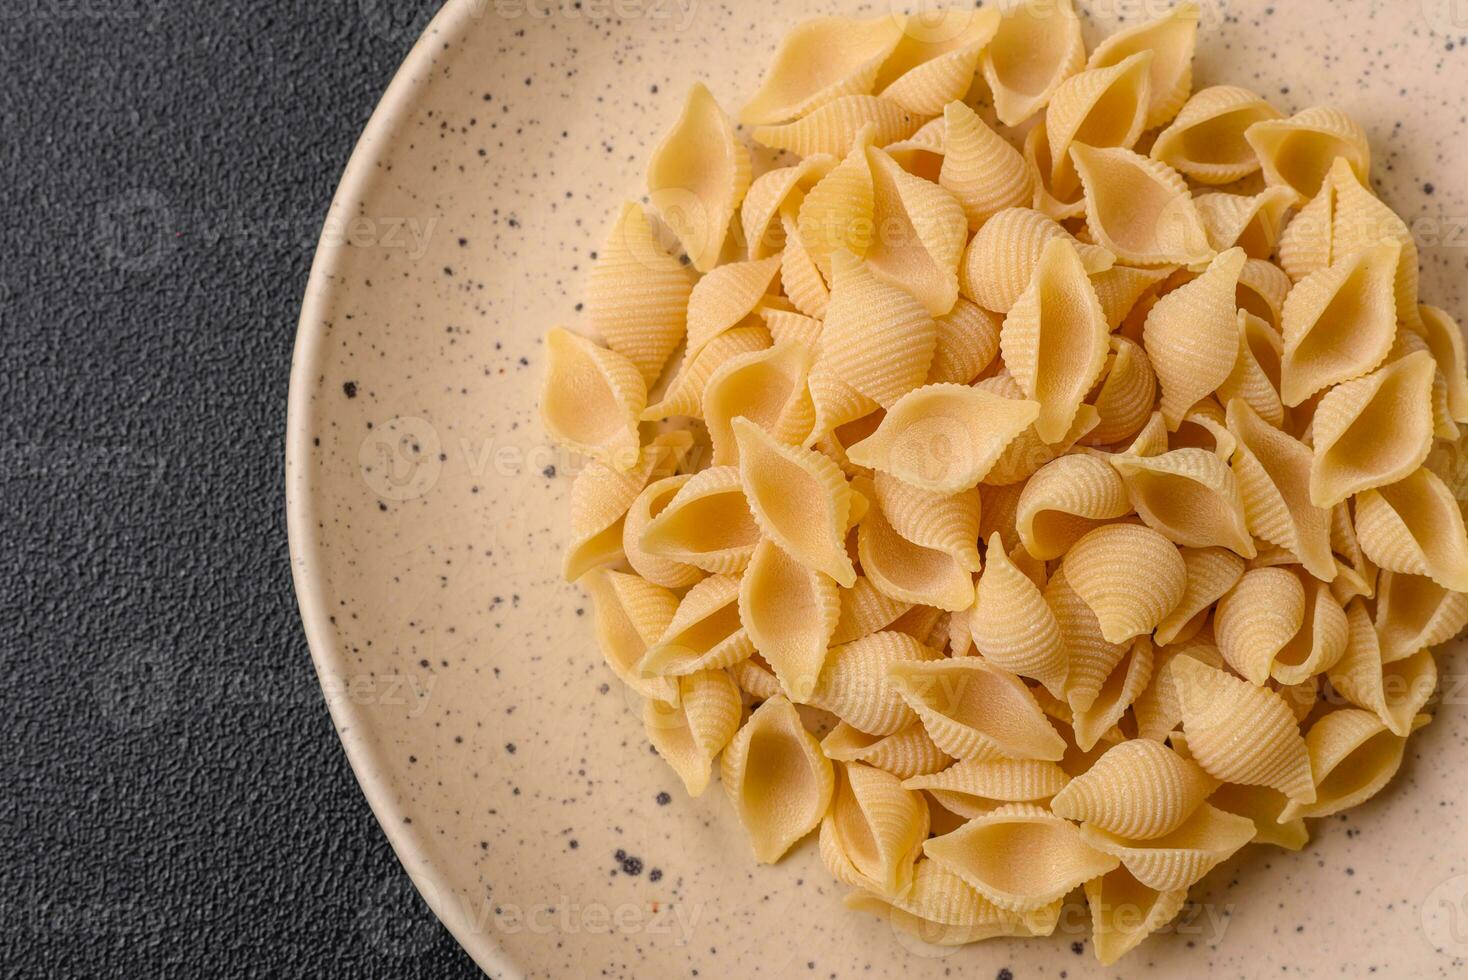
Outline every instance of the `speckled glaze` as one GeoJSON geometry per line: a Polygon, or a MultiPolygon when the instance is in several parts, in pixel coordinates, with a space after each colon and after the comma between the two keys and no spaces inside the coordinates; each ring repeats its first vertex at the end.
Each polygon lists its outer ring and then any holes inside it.
{"type": "MultiPolygon", "coordinates": [[[[776,867],[756,866],[721,790],[692,801],[645,741],[639,711],[595,650],[589,600],[559,574],[575,460],[550,448],[535,409],[547,326],[577,322],[588,267],[620,200],[641,196],[648,152],[698,77],[730,108],[752,91],[781,34],[811,14],[885,12],[871,3],[671,0],[451,0],[410,55],[360,142],[330,214],[303,310],[291,389],[287,478],[292,554],[305,627],[336,726],[372,806],[419,891],[482,967],[496,976],[1138,977],[1461,976],[1468,970],[1468,721],[1456,651],[1442,657],[1445,699],[1436,722],[1413,739],[1396,783],[1366,806],[1318,823],[1304,852],[1252,847],[1204,879],[1181,923],[1107,971],[1095,966],[1085,913],[1071,908],[1055,937],[939,951],[906,940],[879,919],[841,908],[843,890],[819,864],[812,838],[776,867]]],[[[1371,133],[1379,191],[1417,231],[1424,261],[1423,297],[1463,318],[1468,248],[1468,7],[1450,0],[1205,0],[1196,82],[1252,86],[1287,111],[1326,101],[1352,112],[1371,133]]],[[[1086,14],[1090,43],[1114,26],[1159,14],[1164,0],[1100,0],[1086,14]]]]}

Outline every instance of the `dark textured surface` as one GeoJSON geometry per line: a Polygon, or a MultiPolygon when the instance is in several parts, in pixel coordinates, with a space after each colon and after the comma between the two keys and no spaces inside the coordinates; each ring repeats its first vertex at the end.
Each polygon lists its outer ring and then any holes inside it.
{"type": "Polygon", "coordinates": [[[4,509],[0,619],[7,774],[0,812],[4,844],[2,976],[471,976],[477,972],[410,889],[346,765],[312,672],[290,585],[282,491],[286,391],[295,321],[319,225],[353,143],[434,0],[6,0],[0,7],[0,162],[0,327],[4,340],[0,469],[4,509]]]}

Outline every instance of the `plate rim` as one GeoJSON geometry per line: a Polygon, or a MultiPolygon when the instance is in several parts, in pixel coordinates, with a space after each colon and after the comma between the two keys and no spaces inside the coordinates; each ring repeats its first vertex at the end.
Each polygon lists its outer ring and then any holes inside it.
{"type": "Polygon", "coordinates": [[[326,233],[332,219],[350,204],[365,199],[375,172],[373,151],[390,143],[432,78],[431,68],[446,38],[460,39],[483,0],[447,0],[426,25],[386,86],[355,144],[328,207],[307,280],[292,353],[285,434],[285,511],[293,588],[309,651],[337,739],[341,743],[354,777],[402,869],[425,904],[482,971],[496,976],[521,977],[524,973],[467,913],[463,902],[438,900],[452,889],[423,887],[439,878],[440,870],[417,833],[406,824],[400,798],[386,778],[380,750],[369,740],[345,737],[342,733],[370,728],[352,698],[331,697],[329,683],[341,687],[349,672],[332,627],[319,573],[320,544],[315,534],[318,480],[313,464],[312,424],[319,413],[313,401],[326,351],[325,313],[340,286],[337,274],[348,247],[344,241],[331,241],[326,233]]]}

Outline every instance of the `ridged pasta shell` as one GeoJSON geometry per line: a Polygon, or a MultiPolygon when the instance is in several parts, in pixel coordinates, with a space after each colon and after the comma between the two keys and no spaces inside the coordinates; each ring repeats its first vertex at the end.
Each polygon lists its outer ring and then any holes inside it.
{"type": "Polygon", "coordinates": [[[842,156],[850,151],[858,135],[864,128],[873,127],[875,144],[883,145],[907,138],[917,130],[923,120],[904,109],[898,102],[876,96],[859,94],[840,96],[791,123],[773,126],[759,126],[752,131],[753,139],[766,146],[790,151],[803,157],[819,154],[842,156]]]}
{"type": "Polygon", "coordinates": [[[1297,406],[1322,388],[1359,377],[1379,367],[1392,348],[1398,315],[1393,286],[1401,250],[1399,243],[1385,238],[1379,244],[1354,253],[1300,281],[1286,298],[1281,317],[1284,349],[1281,367],[1281,396],[1285,406],[1297,406]]]}
{"type": "Polygon", "coordinates": [[[851,491],[839,467],[822,454],[779,442],[755,423],[741,416],[732,420],[733,433],[739,448],[738,472],[748,506],[759,529],[804,566],[822,572],[849,589],[855,582],[855,571],[843,545],[852,501],[851,491]]]}
{"type": "Polygon", "coordinates": [[[1091,281],[1100,302],[1110,330],[1116,330],[1145,294],[1168,278],[1174,270],[1166,266],[1154,269],[1143,269],[1126,266],[1115,265],[1110,268],[1090,275],[1091,281]]]}
{"type": "Polygon", "coordinates": [[[770,289],[780,269],[781,261],[779,255],[764,259],[744,262],[732,262],[718,267],[702,277],[694,287],[688,301],[687,316],[688,333],[687,342],[688,355],[696,356],[710,341],[741,324],[752,314],[770,289]]]}
{"type": "Polygon", "coordinates": [[[1145,523],[1173,542],[1191,548],[1225,547],[1245,557],[1253,558],[1257,551],[1247,528],[1243,498],[1232,470],[1217,454],[1202,449],[1184,448],[1152,456],[1113,455],[1109,461],[1124,481],[1130,504],[1145,523]]]}
{"type": "Polygon", "coordinates": [[[759,428],[779,443],[797,446],[808,436],[815,423],[815,410],[806,384],[813,357],[809,350],[797,344],[787,343],[733,357],[723,363],[710,377],[704,391],[702,417],[707,426],[713,450],[712,464],[716,466],[738,464],[739,446],[734,434],[734,423],[741,418],[759,428]]]}
{"type": "Polygon", "coordinates": [[[1079,186],[1068,148],[1076,141],[1099,147],[1133,147],[1144,130],[1150,99],[1150,72],[1153,56],[1152,51],[1142,50],[1098,67],[1089,68],[1069,78],[1056,90],[1046,111],[1045,128],[1051,166],[1048,175],[1048,192],[1063,201],[1072,199],[1079,186]]]}
{"type": "Polygon", "coordinates": [[[1014,565],[1004,552],[999,534],[990,538],[987,564],[978,582],[975,602],[968,614],[969,626],[976,648],[991,663],[1007,671],[1037,680],[1058,697],[1064,694],[1068,664],[1062,633],[1038,586],[1014,565]]]}
{"type": "Polygon", "coordinates": [[[1193,0],[1183,0],[1160,17],[1114,33],[1099,43],[1088,60],[1088,68],[1094,69],[1118,64],[1140,52],[1150,52],[1153,56],[1149,66],[1148,106],[1143,129],[1154,129],[1172,120],[1187,101],[1192,87],[1192,63],[1200,14],[1198,6],[1193,0]]]}
{"type": "Polygon", "coordinates": [[[695,268],[704,273],[712,269],[719,260],[731,221],[751,182],[751,164],[749,152],[736,135],[732,122],[702,83],[692,85],[679,119],[652,153],[647,176],[650,201],[667,225],[674,231],[695,268]]]}
{"type": "Polygon", "coordinates": [[[563,574],[567,581],[575,581],[592,568],[615,563],[623,557],[626,519],[646,483],[671,473],[692,442],[687,433],[668,433],[658,437],[643,450],[635,467],[625,472],[620,472],[600,462],[592,461],[577,475],[571,491],[571,536],[563,566],[563,574]]]}
{"type": "Polygon", "coordinates": [[[915,389],[894,403],[874,433],[847,449],[852,462],[884,472],[918,488],[952,494],[972,487],[984,479],[1009,444],[1038,418],[1039,407],[1036,402],[1001,397],[983,389],[954,384],[937,384],[915,389]]]}
{"type": "Polygon", "coordinates": [[[1078,407],[1101,375],[1109,348],[1109,333],[1103,312],[1077,251],[1062,237],[1047,242],[1027,288],[1012,304],[1000,333],[1000,348],[1005,364],[1027,398],[1040,403],[1040,413],[1034,424],[1041,439],[1052,444],[1061,440],[1074,422],[1078,407]]]}
{"type": "Polygon", "coordinates": [[[770,332],[762,326],[737,326],[718,335],[692,358],[686,358],[657,403],[646,408],[641,415],[641,421],[657,421],[676,416],[703,418],[703,396],[709,379],[721,365],[736,356],[769,348],[771,340],[770,332]]]}
{"type": "Polygon", "coordinates": [[[1047,560],[1059,558],[1079,539],[1098,526],[1126,515],[1131,509],[1122,479],[1106,460],[1096,456],[1077,454],[1058,458],[1041,466],[1025,484],[1017,502],[1016,529],[1026,551],[1036,558],[1047,560]]]}
{"type": "Polygon", "coordinates": [[[1206,230],[1182,176],[1166,165],[1123,148],[1097,148],[1073,142],[1070,152],[1085,192],[1087,225],[1098,244],[1113,253],[1120,262],[1144,266],[1201,264],[1213,258],[1214,251],[1209,245],[1206,230]]]}
{"type": "Polygon", "coordinates": [[[983,504],[980,527],[980,539],[985,540],[996,532],[1000,534],[1007,552],[1022,546],[1016,526],[1018,502],[1025,484],[1013,483],[1004,486],[984,485],[980,487],[983,504]]]}
{"type": "Polygon", "coordinates": [[[864,259],[879,279],[916,297],[932,317],[951,312],[958,297],[957,267],[967,242],[967,222],[959,202],[944,188],[904,171],[888,154],[877,148],[868,148],[868,158],[874,182],[874,217],[876,232],[864,259]]]}
{"type": "Polygon", "coordinates": [[[743,706],[738,687],[724,670],[708,670],[677,678],[678,699],[675,706],[654,699],[644,703],[644,726],[649,741],[657,752],[678,774],[690,796],[699,797],[708,786],[714,758],[724,749],[739,727],[743,706]]]}
{"type": "Polygon", "coordinates": [[[998,353],[1002,318],[963,298],[959,298],[950,312],[935,319],[937,327],[935,350],[926,384],[952,383],[967,384],[993,362],[998,353]]]}
{"type": "Polygon", "coordinates": [[[640,674],[649,676],[676,677],[730,666],[749,657],[756,649],[740,622],[738,604],[740,581],[734,576],[716,575],[697,583],[685,594],[667,627],[636,668],[640,674]]]}
{"type": "Polygon", "coordinates": [[[608,665],[617,677],[642,696],[666,702],[676,702],[678,698],[677,681],[667,678],[641,675],[636,669],[649,648],[663,633],[677,611],[678,599],[671,591],[652,584],[636,576],[614,571],[606,571],[588,576],[584,582],[593,601],[598,645],[608,665]]]}
{"type": "Polygon", "coordinates": [[[773,670],[787,696],[799,702],[814,685],[826,659],[828,643],[839,616],[840,600],[836,583],[830,577],[796,561],[768,537],[758,545],[741,581],[738,604],[740,620],[750,639],[773,670]]]}
{"type": "Polygon", "coordinates": [[[541,415],[547,434],[557,443],[623,473],[637,465],[640,455],[639,417],[646,405],[646,386],[635,364],[624,356],[561,328],[554,328],[546,334],[547,366],[540,401],[541,415]]]}
{"type": "Polygon", "coordinates": [[[822,741],[822,750],[832,761],[861,762],[891,773],[900,780],[942,770],[953,762],[952,758],[936,747],[919,720],[894,734],[882,736],[868,734],[843,721],[838,723],[822,741]]]}
{"type": "Polygon", "coordinates": [[[1245,132],[1245,137],[1261,163],[1267,185],[1287,185],[1303,197],[1310,198],[1318,194],[1336,158],[1344,158],[1361,181],[1369,180],[1371,156],[1368,139],[1362,127],[1342,111],[1328,106],[1313,106],[1285,119],[1266,119],[1251,125],[1245,132]]]}
{"type": "Polygon", "coordinates": [[[1273,186],[1255,195],[1242,195],[1217,192],[1196,195],[1194,201],[1207,231],[1210,243],[1215,250],[1222,251],[1238,245],[1252,258],[1267,260],[1273,253],[1285,223],[1284,218],[1287,211],[1299,202],[1297,195],[1289,187],[1273,186]]]}
{"type": "Polygon", "coordinates": [[[782,693],[780,683],[757,652],[748,659],[740,661],[727,668],[727,672],[741,689],[746,692],[756,701],[763,701],[782,693]]]}
{"type": "Polygon", "coordinates": [[[1168,665],[1181,704],[1183,724],[1190,754],[1208,773],[1225,782],[1268,786],[1299,802],[1314,802],[1315,792],[1308,754],[1290,708],[1278,694],[1232,676],[1188,656],[1174,657],[1168,665]],[[1239,738],[1239,732],[1252,733],[1246,741],[1239,738]]]}
{"type": "Polygon", "coordinates": [[[672,589],[685,588],[694,584],[705,574],[695,566],[654,555],[644,550],[641,545],[641,536],[649,522],[662,511],[682,487],[693,477],[690,473],[662,478],[647,485],[637,497],[627,512],[622,532],[622,546],[627,562],[639,576],[657,585],[672,589]]]}
{"type": "Polygon", "coordinates": [[[590,271],[586,295],[586,310],[588,319],[608,346],[630,360],[636,367],[649,387],[661,373],[666,360],[685,336],[686,312],[693,285],[689,271],[658,242],[640,205],[628,201],[621,212],[590,271]]]}
{"type": "Polygon", "coordinates": [[[1381,645],[1383,663],[1390,663],[1409,657],[1419,649],[1440,644],[1455,637],[1468,623],[1468,595],[1448,590],[1427,577],[1382,571],[1378,583],[1374,622],[1381,645]]]}
{"type": "Polygon", "coordinates": [[[1293,282],[1299,282],[1312,274],[1330,266],[1333,252],[1332,241],[1336,194],[1333,182],[1326,181],[1318,193],[1302,207],[1284,228],[1278,244],[1279,264],[1293,282]]]}
{"type": "Polygon", "coordinates": [[[1188,656],[1212,667],[1223,667],[1223,660],[1216,647],[1206,633],[1169,647],[1158,648],[1155,654],[1153,675],[1148,687],[1131,703],[1139,738],[1161,742],[1173,735],[1182,718],[1182,709],[1172,674],[1167,665],[1178,656],[1188,656]]]}
{"type": "Polygon", "coordinates": [[[903,38],[882,67],[875,86],[884,98],[892,99],[919,116],[935,116],[942,112],[945,105],[964,97],[973,83],[981,53],[998,29],[1001,14],[996,10],[975,10],[955,8],[944,10],[923,10],[905,20],[903,38]]]}
{"type": "Polygon", "coordinates": [[[1393,282],[1398,319],[1409,329],[1421,330],[1418,319],[1419,253],[1416,235],[1398,215],[1372,192],[1365,177],[1356,173],[1344,157],[1338,157],[1331,166],[1330,179],[1334,189],[1334,209],[1331,219],[1331,261],[1336,262],[1359,251],[1376,245],[1384,239],[1391,239],[1401,246],[1393,282]]]}
{"type": "Polygon", "coordinates": [[[915,544],[949,553],[961,567],[973,572],[983,568],[977,545],[981,513],[981,499],[977,487],[954,494],[942,494],[914,487],[879,471],[874,480],[877,502],[891,527],[900,535],[915,544]]]}
{"type": "Polygon", "coordinates": [[[1100,417],[1098,424],[1080,441],[1087,445],[1100,446],[1116,444],[1136,435],[1150,419],[1156,401],[1157,379],[1141,346],[1123,337],[1112,335],[1109,341],[1111,354],[1103,371],[1103,379],[1090,398],[1100,417]]]}
{"type": "Polygon", "coordinates": [[[826,17],[805,21],[784,36],[758,92],[740,113],[740,121],[747,125],[778,123],[801,116],[841,96],[870,92],[881,66],[896,47],[902,36],[902,20],[886,15],[865,19],[826,17]]]}
{"type": "Polygon", "coordinates": [[[999,907],[1019,912],[1040,908],[1067,894],[1074,887],[1116,868],[1120,861],[1088,845],[1074,825],[1031,803],[1012,803],[974,819],[952,833],[929,840],[923,848],[930,859],[957,875],[999,907]],[[1045,855],[1044,860],[1014,860],[1018,854],[1045,855]]]}
{"type": "Polygon", "coordinates": [[[1237,358],[1229,376],[1217,387],[1217,397],[1225,403],[1235,398],[1243,399],[1268,423],[1277,427],[1284,425],[1284,407],[1277,391],[1283,347],[1279,334],[1269,323],[1244,309],[1238,312],[1239,344],[1237,358]]]}
{"type": "Polygon", "coordinates": [[[822,273],[811,254],[806,248],[795,220],[790,215],[782,214],[780,220],[785,237],[785,248],[779,253],[781,262],[780,274],[782,287],[786,295],[799,312],[813,318],[824,318],[829,305],[829,291],[822,273]]]}
{"type": "Polygon", "coordinates": [[[1436,367],[1429,352],[1419,350],[1364,377],[1337,385],[1323,395],[1313,417],[1312,431],[1314,447],[1310,483],[1311,500],[1319,507],[1332,507],[1359,492],[1401,481],[1425,461],[1433,443],[1431,396],[1436,367]]]}
{"type": "Polygon", "coordinates": [[[1294,851],[1300,850],[1309,840],[1309,832],[1303,819],[1298,817],[1283,822],[1279,818],[1289,801],[1283,794],[1266,787],[1224,783],[1210,798],[1209,802],[1228,812],[1247,817],[1253,821],[1255,826],[1254,843],[1270,844],[1294,851]]]}
{"type": "Polygon", "coordinates": [[[1146,317],[1143,340],[1146,353],[1161,385],[1161,411],[1170,430],[1176,431],[1185,415],[1198,401],[1213,392],[1230,376],[1239,354],[1239,329],[1235,296],[1239,277],[1247,258],[1241,249],[1231,249],[1214,259],[1202,276],[1162,297],[1146,317]]]}
{"type": "Polygon", "coordinates": [[[1020,207],[1010,207],[997,212],[986,221],[968,245],[959,268],[960,291],[986,310],[1006,314],[1028,286],[1047,244],[1057,238],[1070,239],[1090,275],[1112,268],[1114,257],[1104,249],[1078,242],[1056,222],[1038,211],[1020,207]]]}
{"type": "Polygon", "coordinates": [[[1412,720],[1424,707],[1437,686],[1438,671],[1430,650],[1425,647],[1406,658],[1384,663],[1378,636],[1363,602],[1359,599],[1351,602],[1346,610],[1349,627],[1349,640],[1344,656],[1327,671],[1332,687],[1353,705],[1374,712],[1395,735],[1406,737],[1412,729],[1412,720]]]}
{"type": "Polygon", "coordinates": [[[1181,552],[1187,572],[1187,583],[1183,597],[1175,608],[1159,624],[1155,632],[1155,640],[1161,647],[1175,642],[1197,617],[1207,614],[1213,604],[1230,591],[1244,574],[1245,564],[1242,558],[1227,549],[1219,547],[1192,548],[1184,547],[1181,552]]]}
{"type": "Polygon", "coordinates": [[[1228,430],[1237,440],[1232,465],[1242,494],[1250,533],[1293,554],[1312,574],[1323,581],[1330,581],[1337,575],[1330,549],[1330,512],[1311,503],[1309,491],[1310,450],[1297,440],[1264,422],[1248,404],[1238,399],[1229,402],[1227,416],[1228,430]]]}
{"type": "Polygon", "coordinates": [[[788,310],[765,308],[759,312],[766,324],[774,345],[786,344],[801,347],[813,355],[819,350],[819,341],[823,326],[822,321],[801,313],[788,310]]]}
{"type": "Polygon", "coordinates": [[[888,680],[917,715],[937,747],[957,759],[987,761],[1004,758],[1058,761],[1064,754],[1065,742],[1046,719],[1032,693],[1018,678],[974,656],[956,659],[902,662],[889,668],[888,680]]]}
{"type": "Polygon", "coordinates": [[[1154,411],[1124,451],[1127,454],[1135,456],[1146,456],[1157,455],[1168,450],[1169,446],[1168,431],[1160,411],[1154,411]]]}
{"type": "Polygon", "coordinates": [[[1251,568],[1219,603],[1213,621],[1219,649],[1230,666],[1253,683],[1263,685],[1272,675],[1285,684],[1295,684],[1325,670],[1340,658],[1346,647],[1348,629],[1344,612],[1324,585],[1313,578],[1302,584],[1300,577],[1283,567],[1251,568]]]}
{"type": "Polygon", "coordinates": [[[1436,307],[1419,305],[1419,319],[1422,330],[1422,337],[1446,381],[1451,415],[1458,423],[1468,423],[1468,356],[1465,352],[1463,335],[1459,326],[1448,313],[1436,307]]]}
{"type": "Polygon", "coordinates": [[[646,526],[640,540],[642,550],[652,555],[694,566],[717,575],[735,574],[746,566],[760,537],[760,530],[743,492],[737,466],[709,467],[694,475],[646,526]]]}
{"type": "MultiPolygon", "coordinates": [[[[1033,425],[1027,426],[1006,447],[983,478],[984,483],[996,486],[1018,483],[1028,479],[1044,465],[1068,453],[1074,444],[1094,430],[1099,421],[1099,415],[1094,406],[1082,404],[1077,411],[1076,418],[1062,439],[1056,443],[1047,443],[1041,439],[1033,425]]],[[[1013,379],[1004,374],[985,379],[973,385],[975,389],[1017,401],[1024,402],[1022,393],[1013,379]]]]}
{"type": "Polygon", "coordinates": [[[972,603],[974,593],[970,571],[947,552],[914,543],[903,537],[892,527],[880,506],[872,506],[859,525],[858,535],[858,555],[863,573],[877,589],[894,599],[956,612],[967,608],[972,603]]]}
{"type": "Polygon", "coordinates": [[[1183,419],[1177,430],[1169,437],[1170,448],[1203,448],[1216,453],[1222,458],[1231,458],[1237,447],[1237,440],[1227,426],[1225,411],[1216,399],[1211,396],[1197,403],[1183,419]]]}
{"type": "Polygon", "coordinates": [[[1102,741],[1120,736],[1119,724],[1129,707],[1148,687],[1153,671],[1153,646],[1149,637],[1139,636],[1132,640],[1126,653],[1106,678],[1089,707],[1072,712],[1071,724],[1076,745],[1083,751],[1089,751],[1102,741]]]}
{"type": "Polygon", "coordinates": [[[1069,778],[1056,763],[1042,760],[999,759],[990,761],[969,761],[956,763],[941,771],[912,777],[904,781],[903,786],[911,790],[925,790],[947,809],[967,819],[989,813],[1005,804],[1015,802],[1046,802],[1065,787],[1069,778]]]}
{"type": "Polygon", "coordinates": [[[781,217],[787,213],[796,213],[805,194],[836,165],[837,159],[829,155],[815,155],[803,159],[794,165],[769,170],[753,180],[740,207],[740,223],[747,259],[758,260],[780,253],[787,241],[781,217]]]}
{"type": "Polygon", "coordinates": [[[1045,107],[1055,91],[1065,79],[1082,68],[1086,57],[1080,22],[1074,11],[1071,0],[1018,0],[1006,6],[998,30],[983,53],[981,64],[1000,121],[1007,126],[1017,126],[1045,107]]]}
{"type": "Polygon", "coordinates": [[[1236,291],[1236,303],[1239,308],[1266,322],[1278,335],[1284,302],[1293,283],[1289,275],[1273,263],[1251,258],[1246,263],[1240,274],[1238,287],[1236,291]]]}
{"type": "Polygon", "coordinates": [[[1070,586],[1062,567],[1051,577],[1044,588],[1044,598],[1061,630],[1068,663],[1065,697],[1072,711],[1086,711],[1093,705],[1107,679],[1128,651],[1129,644],[1114,644],[1107,641],[1102,634],[1099,622],[1090,608],[1070,586]]]}
{"type": "Polygon", "coordinates": [[[835,765],[836,784],[831,806],[821,822],[819,838],[820,857],[827,868],[841,882],[887,896],[905,892],[912,883],[913,867],[920,855],[929,829],[929,809],[919,794],[904,789],[898,779],[885,771],[854,762],[835,765]]]}
{"type": "Polygon", "coordinates": [[[1258,170],[1261,166],[1253,148],[1245,138],[1245,132],[1256,122],[1280,118],[1280,112],[1254,92],[1235,86],[1215,86],[1200,90],[1191,96],[1168,128],[1159,134],[1152,147],[1151,155],[1198,182],[1213,185],[1232,183],[1258,170]]]}
{"type": "Polygon", "coordinates": [[[836,253],[830,301],[822,335],[820,363],[854,389],[889,409],[905,394],[923,384],[929,369],[936,344],[937,328],[932,316],[911,294],[879,279],[868,265],[845,252],[836,253]]]}
{"type": "Polygon", "coordinates": [[[907,172],[932,183],[938,183],[943,161],[946,124],[941,114],[922,125],[911,137],[887,145],[882,149],[907,172]]]}
{"type": "Polygon", "coordinates": [[[1355,524],[1360,545],[1367,557],[1384,570],[1415,575],[1426,575],[1445,588],[1458,592],[1468,592],[1468,537],[1465,533],[1463,514],[1451,492],[1441,479],[1425,468],[1420,468],[1397,483],[1363,492],[1356,497],[1355,524]]]}
{"type": "Polygon", "coordinates": [[[782,696],[775,696],[757,708],[726,747],[721,759],[721,781],[748,836],[757,862],[774,864],[800,839],[816,828],[829,808],[834,789],[833,764],[821,753],[819,743],[804,727],[793,705],[782,696]]]}
{"type": "Polygon", "coordinates": [[[1097,850],[1115,856],[1141,884],[1159,891],[1185,890],[1253,839],[1256,827],[1251,819],[1229,813],[1203,802],[1178,828],[1153,840],[1139,841],[1128,840],[1091,825],[1081,826],[1081,834],[1086,843],[1097,850]]]}
{"type": "MultiPolygon", "coordinates": [[[[1323,716],[1314,723],[1305,737],[1318,792],[1312,803],[1290,802],[1280,816],[1285,820],[1301,817],[1324,817],[1361,804],[1382,790],[1400,767],[1406,744],[1406,736],[1394,734],[1375,713],[1358,709],[1343,709],[1323,716]]],[[[1410,727],[1413,731],[1431,721],[1427,715],[1417,715],[1410,727]]]]}
{"type": "MultiPolygon", "coordinates": [[[[875,129],[864,129],[859,135],[850,152],[805,195],[798,212],[795,227],[799,244],[827,283],[833,275],[832,262],[835,253],[844,250],[858,257],[864,256],[874,237],[875,187],[867,152],[875,129]]],[[[824,318],[824,314],[801,306],[803,312],[824,318]]],[[[787,254],[791,249],[791,229],[787,225],[787,254]]],[[[798,278],[802,270],[796,270],[798,278]]]]}
{"type": "Polygon", "coordinates": [[[938,179],[940,185],[957,199],[964,211],[970,230],[977,231],[994,215],[1008,208],[1027,206],[1032,199],[1034,182],[1021,154],[1001,136],[988,127],[970,107],[960,101],[953,101],[943,108],[945,124],[944,155],[938,179]]]}
{"type": "Polygon", "coordinates": [[[1176,917],[1187,901],[1187,889],[1159,891],[1142,884],[1124,866],[1083,884],[1092,920],[1092,940],[1098,961],[1104,966],[1110,966],[1176,917]]]}
{"type": "Polygon", "coordinates": [[[1096,615],[1106,640],[1116,644],[1149,632],[1180,603],[1186,589],[1187,569],[1175,545],[1155,530],[1135,525],[1115,524],[1100,527],[1084,535],[1064,557],[1062,567],[1068,583],[1096,615]]]}
{"type": "Polygon", "coordinates": [[[808,692],[808,703],[831,712],[848,724],[868,734],[882,736],[895,734],[910,726],[916,719],[896,684],[889,676],[889,669],[940,658],[941,654],[904,633],[892,631],[881,631],[829,650],[823,671],[808,692]]]}
{"type": "Polygon", "coordinates": [[[830,642],[834,645],[849,642],[883,629],[899,618],[912,605],[887,596],[865,576],[860,575],[851,588],[842,590],[840,595],[841,609],[837,625],[830,642]]]}
{"type": "Polygon", "coordinates": [[[1050,808],[1055,814],[1128,839],[1149,840],[1169,834],[1185,822],[1217,785],[1201,767],[1158,742],[1145,739],[1135,739],[1110,747],[1087,772],[1069,782],[1052,800],[1050,808]]]}
{"type": "Polygon", "coordinates": [[[943,947],[963,945],[1003,936],[1031,937],[1050,934],[1058,923],[1061,907],[1060,900],[1032,912],[1021,914],[999,908],[972,888],[958,876],[944,869],[932,860],[922,859],[915,865],[912,888],[902,894],[886,898],[867,892],[852,893],[844,901],[845,907],[869,912],[886,920],[891,927],[927,945],[943,947]]]}

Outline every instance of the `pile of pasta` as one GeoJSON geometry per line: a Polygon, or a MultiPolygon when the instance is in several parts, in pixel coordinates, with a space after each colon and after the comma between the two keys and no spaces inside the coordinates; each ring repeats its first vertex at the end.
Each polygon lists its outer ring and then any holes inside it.
{"type": "Polygon", "coordinates": [[[1468,472],[1459,428],[1468,418],[1463,337],[1447,313],[1418,302],[1418,254],[1407,225],[1372,193],[1367,136],[1344,112],[1317,106],[1287,117],[1259,95],[1233,85],[1191,90],[1197,11],[1192,3],[1109,37],[1088,55],[1069,2],[1039,1],[907,18],[817,19],[794,29],[741,118],[757,149],[699,84],[648,169],[656,225],[636,202],[625,205],[591,273],[586,313],[601,342],[560,328],[550,332],[542,415],[551,436],[589,461],[574,483],[567,574],[594,596],[598,639],[611,670],[643,700],[647,738],[695,796],[709,786],[715,765],[758,861],[773,863],[813,831],[826,867],[854,891],[848,903],[938,945],[1054,932],[1066,896],[1083,888],[1098,957],[1109,964],[1176,917],[1194,883],[1249,842],[1300,849],[1306,824],[1374,796],[1396,772],[1437,682],[1431,650],[1468,623],[1468,472]]]}

